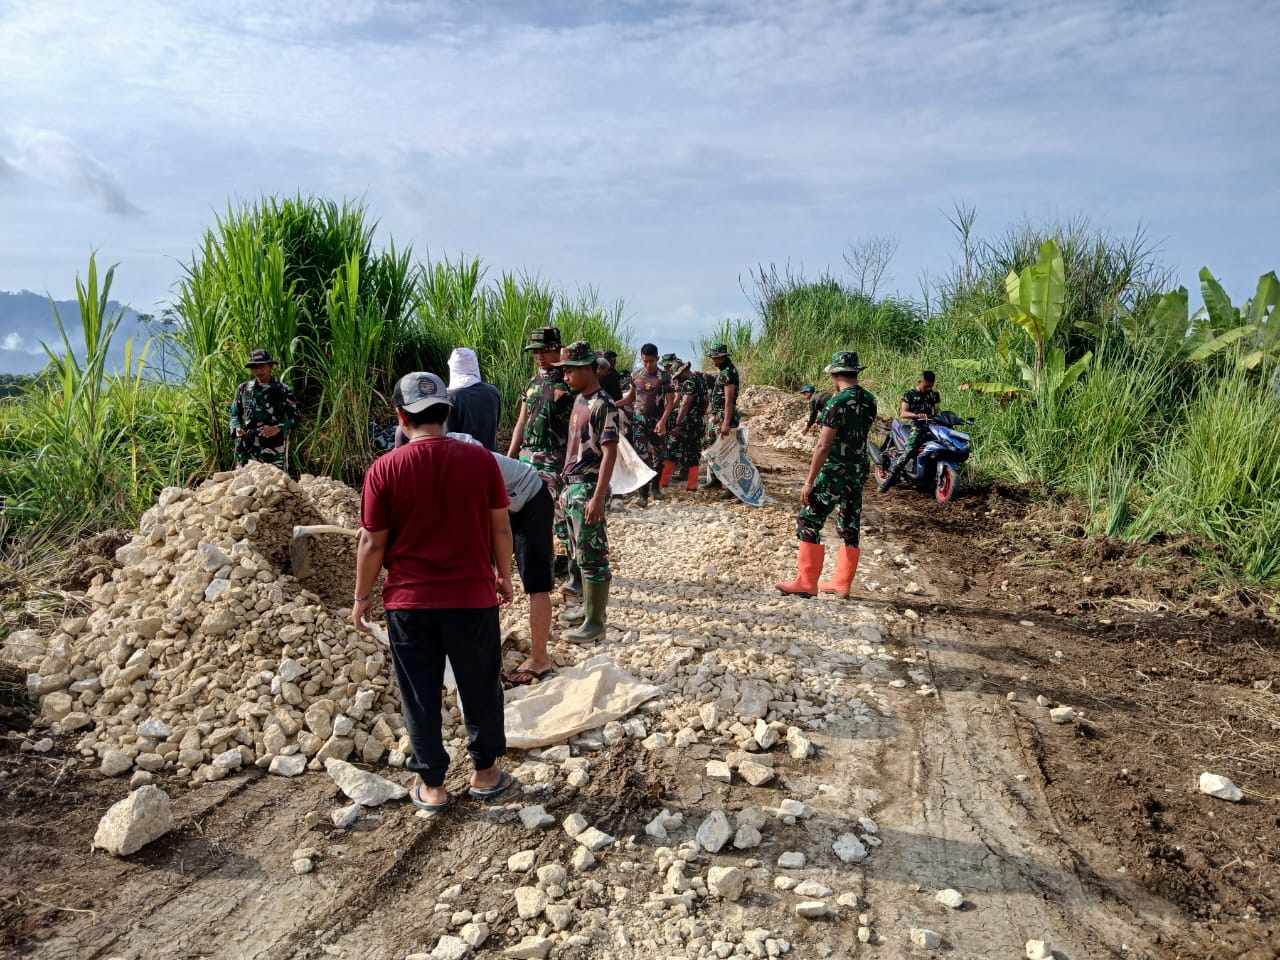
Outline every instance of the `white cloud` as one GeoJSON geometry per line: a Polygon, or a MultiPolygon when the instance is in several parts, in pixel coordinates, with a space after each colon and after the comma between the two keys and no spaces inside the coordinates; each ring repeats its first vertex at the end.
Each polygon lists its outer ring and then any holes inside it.
{"type": "Polygon", "coordinates": [[[8,332],[0,342],[0,350],[17,351],[23,349],[24,338],[16,332],[8,332]]]}
{"type": "Polygon", "coordinates": [[[124,193],[115,177],[100,163],[72,139],[56,131],[41,129],[20,129],[16,138],[16,152],[7,165],[33,179],[68,188],[91,199],[105,212],[119,216],[134,216],[142,213],[124,193]]]}

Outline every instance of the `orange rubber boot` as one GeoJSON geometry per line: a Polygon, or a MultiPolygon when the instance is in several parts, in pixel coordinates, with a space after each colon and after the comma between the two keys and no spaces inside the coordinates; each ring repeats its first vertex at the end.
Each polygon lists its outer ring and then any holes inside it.
{"type": "Polygon", "coordinates": [[[686,485],[686,489],[690,491],[697,491],[700,466],[696,465],[689,468],[688,478],[686,485]]]}
{"type": "Polygon", "coordinates": [[[674,461],[666,460],[664,464],[659,482],[659,487],[664,488],[669,487],[671,478],[675,471],[676,465],[674,461]]]}
{"type": "Polygon", "coordinates": [[[857,570],[860,553],[859,548],[846,546],[842,544],[839,549],[836,568],[832,580],[823,580],[818,583],[819,592],[837,594],[847,598],[850,594],[851,584],[857,570]]]}
{"type": "Polygon", "coordinates": [[[799,545],[798,566],[798,574],[794,581],[787,583],[780,582],[775,585],[784,593],[808,597],[814,596],[817,592],[817,583],[822,571],[825,550],[822,545],[801,541],[799,545]]]}

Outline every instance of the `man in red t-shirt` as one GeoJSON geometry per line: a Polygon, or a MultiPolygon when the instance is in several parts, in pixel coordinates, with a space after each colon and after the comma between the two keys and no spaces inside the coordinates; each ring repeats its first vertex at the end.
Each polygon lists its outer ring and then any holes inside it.
{"type": "Polygon", "coordinates": [[[444,781],[450,759],[441,738],[441,692],[446,656],[453,670],[470,740],[468,751],[475,765],[469,794],[484,800],[505,794],[516,781],[495,763],[506,749],[498,608],[512,600],[512,536],[508,512],[509,500],[499,467],[489,450],[444,436],[451,405],[443,380],[431,373],[411,373],[400,379],[393,393],[398,419],[411,441],[376,460],[367,472],[363,488],[352,615],[357,631],[370,632],[366,622],[379,569],[388,569],[383,591],[391,650],[413,755],[406,766],[422,778],[410,796],[415,806],[436,811],[447,803],[444,781]]]}

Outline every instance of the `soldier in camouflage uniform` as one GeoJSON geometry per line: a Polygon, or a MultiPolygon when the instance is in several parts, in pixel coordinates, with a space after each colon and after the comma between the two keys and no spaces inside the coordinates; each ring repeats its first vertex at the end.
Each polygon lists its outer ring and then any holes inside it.
{"type": "Polygon", "coordinates": [[[581,572],[585,620],[579,628],[562,634],[565,639],[575,642],[587,642],[603,637],[611,576],[605,510],[609,486],[616,461],[621,433],[621,417],[611,397],[601,389],[597,375],[597,361],[588,341],[578,341],[563,349],[558,366],[564,368],[567,383],[576,395],[569,425],[561,502],[569,529],[571,554],[581,572]]]}
{"type": "Polygon", "coordinates": [[[236,440],[236,457],[238,465],[243,466],[251,460],[274,465],[282,469],[287,467],[287,435],[299,425],[300,420],[296,398],[288,385],[274,378],[272,369],[277,362],[266,349],[253,349],[245,366],[254,374],[254,379],[242,383],[238,388],[230,410],[230,429],[236,440]]]}
{"type": "Polygon", "coordinates": [[[940,394],[934,389],[936,380],[933,370],[924,370],[916,389],[906,391],[900,404],[899,419],[912,421],[914,425],[908,448],[896,460],[885,481],[878,486],[879,492],[887,492],[899,478],[906,465],[924,445],[931,435],[928,426],[929,418],[937,416],[940,410],[940,394]]]}
{"type": "Polygon", "coordinates": [[[555,502],[554,527],[555,535],[568,557],[568,530],[559,500],[569,419],[574,399],[564,379],[563,370],[557,366],[562,345],[558,327],[549,326],[534,329],[524,352],[534,351],[539,370],[525,385],[517,421],[514,427],[507,456],[533,465],[542,477],[555,502]]]}
{"type": "MultiPolygon", "coordinates": [[[[727,436],[739,423],[737,404],[740,385],[739,374],[730,358],[727,345],[723,343],[714,343],[708,352],[708,357],[716,368],[716,373],[707,375],[711,378],[709,394],[710,409],[707,417],[702,449],[706,449],[722,436],[727,436]]],[[[720,487],[721,483],[715,473],[711,471],[706,486],[710,488],[720,487]]],[[[725,491],[726,498],[733,496],[725,491]]]]}
{"type": "MultiPolygon", "coordinates": [[[[663,470],[668,439],[668,424],[674,410],[675,386],[670,373],[659,369],[658,352],[655,344],[647,343],[641,347],[642,370],[633,376],[635,396],[633,417],[634,429],[632,442],[642,460],[658,474],[663,470]]],[[[659,479],[655,476],[651,486],[655,499],[662,499],[659,479]]],[[[650,487],[640,490],[639,499],[642,506],[647,504],[650,487]]]]}
{"type": "Polygon", "coordinates": [[[687,489],[696,491],[704,430],[704,415],[707,391],[707,382],[699,373],[692,371],[690,364],[677,360],[673,372],[679,393],[671,436],[667,448],[667,457],[662,471],[661,486],[668,486],[677,469],[688,470],[687,489]]]}
{"type": "Polygon", "coordinates": [[[680,362],[675,353],[667,353],[661,355],[659,365],[662,370],[672,374],[674,377],[674,368],[676,364],[680,362]]]}
{"type": "Polygon", "coordinates": [[[858,565],[863,488],[869,474],[867,436],[876,415],[875,397],[858,385],[857,373],[864,369],[854,351],[842,351],[834,354],[825,371],[832,376],[836,393],[821,415],[821,433],[812,457],[807,480],[801,492],[802,510],[797,521],[797,535],[800,540],[797,578],[792,582],[776,584],[784,593],[811,596],[820,591],[847,596],[858,565]],[[821,532],[826,519],[837,507],[840,511],[838,531],[842,541],[833,580],[819,582],[824,559],[821,532]]]}

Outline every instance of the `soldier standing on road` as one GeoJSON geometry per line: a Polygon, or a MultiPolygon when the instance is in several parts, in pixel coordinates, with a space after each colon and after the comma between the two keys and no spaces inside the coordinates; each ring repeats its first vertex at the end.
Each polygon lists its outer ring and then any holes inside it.
{"type": "Polygon", "coordinates": [[[816,391],[814,385],[805,385],[800,392],[808,398],[808,419],[803,433],[808,434],[818,420],[833,395],[827,391],[816,391]]]}
{"type": "Polygon", "coordinates": [[[884,482],[878,485],[879,492],[887,492],[899,478],[906,465],[924,445],[930,436],[928,418],[937,416],[940,410],[940,394],[934,389],[936,380],[934,371],[924,370],[916,389],[908,390],[903,396],[900,406],[899,419],[913,421],[914,427],[907,450],[897,459],[884,482]]]}
{"type": "MultiPolygon", "coordinates": [[[[659,369],[657,346],[647,342],[641,349],[642,370],[633,376],[635,395],[634,411],[635,437],[633,444],[643,461],[652,469],[660,473],[664,466],[668,436],[668,423],[674,410],[675,386],[670,374],[659,369]]],[[[647,505],[650,485],[655,499],[662,499],[659,478],[655,477],[651,484],[639,492],[641,506],[647,505]]]]}
{"type": "Polygon", "coordinates": [[[552,325],[534,329],[524,350],[535,354],[539,371],[525,384],[519,415],[513,430],[507,456],[533,465],[542,477],[555,504],[554,515],[555,536],[564,549],[565,567],[571,574],[571,584],[576,581],[575,596],[581,594],[580,577],[569,565],[568,530],[559,498],[573,397],[565,381],[563,370],[557,366],[562,347],[560,330],[552,325]]]}
{"type": "Polygon", "coordinates": [[[819,591],[847,596],[858,565],[863,488],[869,474],[867,436],[876,415],[875,397],[858,384],[857,374],[866,367],[859,364],[857,352],[842,351],[834,354],[824,372],[831,375],[837,393],[827,405],[821,417],[821,432],[813,453],[807,479],[801,493],[802,510],[797,521],[797,535],[800,540],[797,578],[793,582],[776,584],[784,593],[812,596],[819,591]],[[821,532],[826,519],[837,507],[840,511],[838,531],[842,541],[833,580],[819,582],[824,559],[821,532]]]}
{"type": "Polygon", "coordinates": [[[671,431],[672,435],[667,447],[667,457],[662,471],[661,486],[668,486],[676,469],[687,470],[688,476],[686,489],[696,491],[704,430],[704,412],[706,400],[707,382],[699,373],[692,371],[691,364],[677,360],[672,372],[679,389],[679,400],[671,431]]]}
{"type": "MultiPolygon", "coordinates": [[[[740,385],[739,373],[730,358],[727,344],[714,342],[707,355],[717,369],[710,391],[710,412],[707,420],[703,446],[704,450],[721,437],[726,436],[739,424],[737,402],[740,385]]],[[[721,485],[713,471],[706,486],[713,487],[721,485]]]]}
{"type": "Polygon", "coordinates": [[[604,636],[611,575],[605,515],[606,497],[616,461],[621,433],[620,415],[612,399],[601,387],[596,373],[597,359],[588,341],[578,341],[563,349],[558,366],[564,368],[566,380],[576,396],[570,421],[561,502],[569,529],[571,555],[581,573],[585,618],[581,627],[563,634],[565,639],[575,642],[588,642],[604,636]]]}
{"type": "Polygon", "coordinates": [[[253,373],[254,379],[242,383],[238,388],[230,413],[230,429],[236,440],[236,456],[238,465],[243,466],[252,460],[287,469],[286,438],[301,422],[294,393],[288,385],[274,378],[272,369],[277,362],[266,349],[253,349],[245,366],[253,373]]]}

